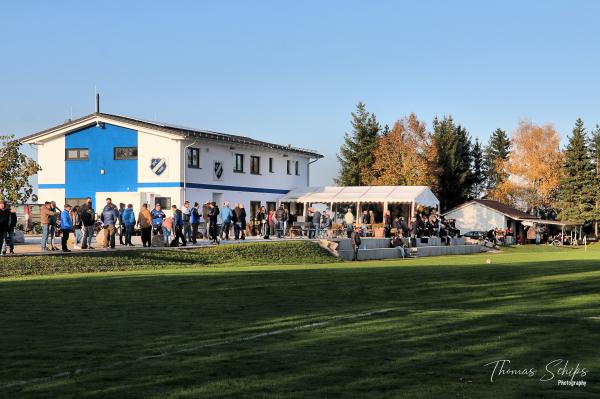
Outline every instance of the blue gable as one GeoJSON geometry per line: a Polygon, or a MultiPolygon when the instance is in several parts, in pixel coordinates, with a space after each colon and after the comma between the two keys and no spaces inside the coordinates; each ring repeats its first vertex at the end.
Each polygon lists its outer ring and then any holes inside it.
{"type": "Polygon", "coordinates": [[[93,126],[65,135],[65,149],[85,148],[89,150],[88,160],[65,160],[65,194],[66,198],[84,198],[90,195],[94,200],[96,192],[124,192],[137,191],[138,160],[114,160],[114,147],[138,147],[138,136],[137,131],[105,123],[103,127],[93,126]],[[100,174],[103,169],[105,174],[100,174]]]}

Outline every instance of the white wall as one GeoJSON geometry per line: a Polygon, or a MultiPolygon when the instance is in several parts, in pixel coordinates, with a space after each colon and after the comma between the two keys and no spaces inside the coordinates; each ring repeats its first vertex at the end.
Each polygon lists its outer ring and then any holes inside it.
{"type": "Polygon", "coordinates": [[[42,204],[47,201],[52,202],[50,201],[55,201],[58,207],[62,209],[65,202],[65,189],[38,189],[38,204],[42,204]]]}
{"type": "Polygon", "coordinates": [[[446,219],[447,218],[456,220],[456,228],[460,229],[461,234],[474,230],[485,231],[497,228],[506,228],[506,217],[500,212],[476,203],[472,203],[445,214],[446,219]]]}
{"type": "Polygon", "coordinates": [[[65,184],[65,136],[59,136],[42,144],[37,146],[37,159],[39,164],[42,168],[42,170],[38,172],[38,184],[65,184]]]}
{"type": "MultiPolygon", "coordinates": [[[[180,165],[180,152],[181,144],[180,140],[175,140],[171,138],[159,136],[145,132],[141,130],[138,133],[138,182],[142,183],[151,182],[177,182],[182,181],[180,165]],[[157,175],[151,170],[150,166],[152,158],[165,158],[167,167],[161,175],[157,175]]],[[[141,187],[139,191],[144,191],[141,187]]]]}

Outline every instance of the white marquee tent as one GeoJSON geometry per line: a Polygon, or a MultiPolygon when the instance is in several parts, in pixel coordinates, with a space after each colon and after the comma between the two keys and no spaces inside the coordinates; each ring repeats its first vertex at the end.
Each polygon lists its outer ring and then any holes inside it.
{"type": "Polygon", "coordinates": [[[336,203],[356,203],[358,209],[360,204],[369,203],[382,203],[386,210],[388,204],[411,204],[411,214],[414,213],[415,206],[420,205],[439,209],[439,201],[428,186],[348,186],[344,187],[332,186],[321,186],[319,187],[306,187],[291,191],[283,197],[279,199],[279,202],[290,202],[303,203],[305,207],[309,204],[319,203],[328,204],[332,207],[336,203]]]}

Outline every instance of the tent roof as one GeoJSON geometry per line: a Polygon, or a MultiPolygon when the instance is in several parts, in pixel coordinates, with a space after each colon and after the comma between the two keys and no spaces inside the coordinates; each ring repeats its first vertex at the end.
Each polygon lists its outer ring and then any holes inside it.
{"type": "Polygon", "coordinates": [[[293,190],[280,199],[280,202],[323,203],[385,202],[394,203],[410,203],[414,201],[417,204],[426,206],[435,207],[439,205],[439,201],[428,186],[348,186],[344,187],[332,186],[320,186],[318,187],[305,187],[293,190]]]}

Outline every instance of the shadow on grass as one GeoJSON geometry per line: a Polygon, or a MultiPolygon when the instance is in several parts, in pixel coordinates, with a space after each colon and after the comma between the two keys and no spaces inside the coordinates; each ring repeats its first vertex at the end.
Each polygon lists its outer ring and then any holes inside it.
{"type": "Polygon", "coordinates": [[[598,394],[600,355],[596,342],[600,324],[585,317],[598,315],[600,275],[599,262],[573,261],[432,267],[404,264],[400,267],[357,266],[300,270],[242,270],[224,273],[170,273],[150,275],[140,274],[78,278],[12,281],[0,284],[2,324],[0,328],[0,384],[50,375],[84,366],[93,367],[225,338],[230,339],[323,320],[336,316],[387,308],[401,308],[406,310],[248,341],[238,342],[62,380],[10,389],[8,394],[26,397],[207,397],[450,397],[564,397],[566,391],[584,397],[598,394]],[[542,372],[546,363],[559,357],[589,368],[588,387],[564,389],[520,376],[508,376],[490,385],[488,361],[511,359],[516,367],[536,367],[542,372]]]}

